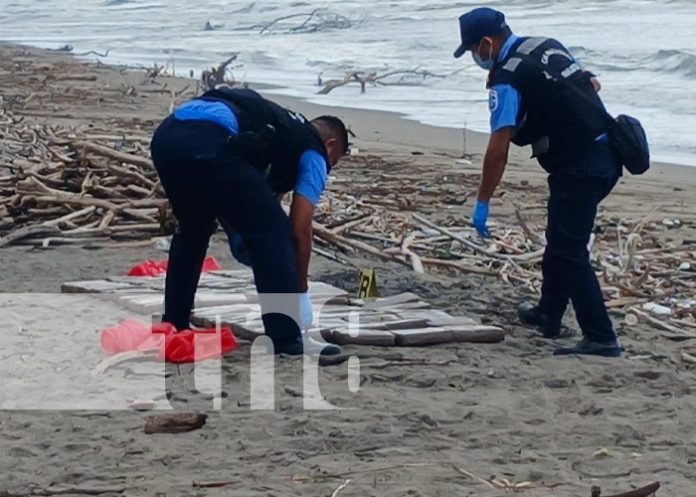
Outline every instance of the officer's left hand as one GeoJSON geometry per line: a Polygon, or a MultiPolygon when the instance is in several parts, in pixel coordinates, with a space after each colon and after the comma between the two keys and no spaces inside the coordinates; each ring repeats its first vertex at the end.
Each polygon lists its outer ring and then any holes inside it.
{"type": "Polygon", "coordinates": [[[299,294],[300,314],[300,321],[299,325],[302,330],[306,330],[311,328],[313,323],[313,311],[310,297],[308,292],[299,294]]]}
{"type": "Polygon", "coordinates": [[[472,215],[472,224],[476,229],[480,236],[486,239],[490,238],[490,234],[487,227],[487,221],[489,213],[489,203],[477,200],[475,203],[472,215]]]}
{"type": "Polygon", "coordinates": [[[231,252],[235,259],[242,264],[247,266],[251,266],[251,260],[250,255],[242,238],[237,232],[229,228],[227,230],[228,240],[231,252]]]}

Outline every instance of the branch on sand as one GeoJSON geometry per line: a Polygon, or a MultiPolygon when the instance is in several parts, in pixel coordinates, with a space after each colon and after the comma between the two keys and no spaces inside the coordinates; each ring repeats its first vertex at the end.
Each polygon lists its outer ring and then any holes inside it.
{"type": "Polygon", "coordinates": [[[63,488],[44,488],[32,489],[28,491],[16,492],[18,493],[7,491],[0,491],[0,497],[14,497],[35,496],[47,496],[45,497],[61,495],[87,495],[94,496],[106,494],[121,494],[128,490],[124,487],[111,487],[97,488],[75,487],[65,487],[63,488]]]}
{"type": "Polygon", "coordinates": [[[343,79],[335,79],[323,81],[320,74],[318,78],[319,85],[324,87],[317,93],[324,95],[339,87],[345,86],[351,83],[356,82],[360,84],[361,89],[361,93],[366,93],[366,87],[368,83],[374,85],[403,85],[409,76],[419,76],[425,79],[429,77],[443,79],[447,76],[433,73],[429,71],[416,68],[417,69],[410,69],[396,70],[380,74],[376,72],[366,73],[363,71],[356,71],[347,73],[343,79]],[[385,82],[388,78],[392,78],[396,76],[401,76],[394,82],[385,82]]]}
{"type": "Polygon", "coordinates": [[[243,66],[239,65],[230,68],[230,64],[231,64],[238,59],[238,53],[234,53],[226,60],[217,66],[203,71],[201,75],[201,86],[204,91],[207,91],[215,88],[219,85],[225,85],[234,86],[238,83],[232,75],[229,79],[228,74],[232,70],[243,66]]]}
{"type": "MultiPolygon", "coordinates": [[[[655,483],[630,491],[605,497],[649,497],[655,495],[658,490],[660,489],[661,485],[659,482],[655,482],[655,483]]],[[[592,488],[591,493],[591,497],[601,497],[601,488],[596,486],[592,488]]]]}

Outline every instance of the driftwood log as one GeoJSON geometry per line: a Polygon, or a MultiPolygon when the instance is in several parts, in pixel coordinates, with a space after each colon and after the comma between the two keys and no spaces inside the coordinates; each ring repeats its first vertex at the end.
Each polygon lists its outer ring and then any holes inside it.
{"type": "Polygon", "coordinates": [[[237,82],[234,77],[228,77],[229,72],[233,69],[241,67],[241,64],[232,68],[229,66],[238,59],[239,54],[235,53],[216,67],[202,71],[201,78],[201,86],[204,92],[215,88],[219,85],[235,86],[237,82]]]}
{"type": "Polygon", "coordinates": [[[0,497],[18,497],[35,496],[46,497],[64,495],[70,496],[73,495],[79,495],[96,496],[108,494],[121,494],[129,490],[125,487],[105,487],[101,488],[93,487],[57,487],[55,488],[34,488],[28,491],[15,492],[5,491],[0,491],[0,497]]]}
{"type": "Polygon", "coordinates": [[[352,22],[345,16],[323,8],[317,8],[310,12],[306,13],[293,14],[275,19],[263,25],[255,26],[259,30],[259,34],[263,34],[282,33],[287,34],[310,33],[334,29],[347,29],[352,26],[352,22]]]}
{"type": "Polygon", "coordinates": [[[659,482],[655,482],[655,483],[630,491],[618,494],[607,496],[602,495],[600,487],[593,487],[591,493],[591,497],[650,497],[656,494],[656,492],[660,489],[661,485],[659,482]]]}
{"type": "Polygon", "coordinates": [[[205,425],[207,418],[207,414],[197,413],[182,413],[178,414],[171,414],[151,416],[148,417],[143,431],[147,434],[165,433],[172,434],[184,433],[199,429],[205,425]]]}
{"type": "Polygon", "coordinates": [[[377,85],[395,85],[404,84],[406,77],[418,76],[424,79],[429,78],[445,78],[446,76],[437,74],[421,69],[403,69],[391,71],[381,74],[374,72],[366,73],[362,71],[355,71],[347,73],[343,79],[335,79],[323,81],[320,74],[318,78],[318,83],[322,88],[317,94],[324,95],[328,94],[335,89],[349,84],[355,82],[359,84],[361,89],[361,93],[366,93],[366,88],[368,84],[377,85]]]}

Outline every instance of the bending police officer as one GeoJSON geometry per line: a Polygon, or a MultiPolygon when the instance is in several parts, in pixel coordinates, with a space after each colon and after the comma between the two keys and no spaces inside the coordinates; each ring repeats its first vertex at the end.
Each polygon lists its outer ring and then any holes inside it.
{"type": "Polygon", "coordinates": [[[220,220],[228,232],[231,247],[239,246],[241,240],[248,253],[261,303],[265,330],[273,342],[276,353],[295,355],[320,352],[327,355],[340,353],[339,347],[302,339],[300,327],[310,328],[313,318],[308,292],[307,275],[311,253],[313,213],[331,169],[346,152],[349,144],[345,125],[337,117],[323,116],[310,121],[264,98],[252,90],[220,88],[210,91],[182,105],[161,123],[153,136],[151,147],[153,161],[179,226],[172,240],[166,278],[164,320],[181,329],[187,329],[203,262],[211,236],[220,220]],[[294,190],[289,217],[279,204],[279,196],[294,190]]]}
{"type": "Polygon", "coordinates": [[[489,104],[491,115],[491,134],[484,159],[481,181],[472,217],[474,226],[482,236],[488,237],[487,222],[490,200],[501,179],[507,163],[510,143],[532,146],[533,155],[549,174],[548,222],[546,231],[547,243],[542,265],[543,281],[541,298],[538,305],[522,305],[519,310],[520,319],[525,324],[537,326],[545,337],[554,339],[563,336],[561,322],[569,301],[573,304],[584,338],[575,346],[556,349],[556,355],[587,354],[616,357],[622,353],[606,309],[600,287],[590,262],[587,248],[596,217],[598,204],[610,193],[621,175],[621,168],[611,152],[606,133],[603,105],[597,93],[599,86],[592,74],[584,70],[562,44],[554,39],[517,37],[510,29],[503,13],[489,8],[477,8],[460,17],[461,46],[455,51],[455,58],[470,50],[475,63],[488,72],[489,104]],[[586,95],[580,99],[577,89],[586,95]]]}

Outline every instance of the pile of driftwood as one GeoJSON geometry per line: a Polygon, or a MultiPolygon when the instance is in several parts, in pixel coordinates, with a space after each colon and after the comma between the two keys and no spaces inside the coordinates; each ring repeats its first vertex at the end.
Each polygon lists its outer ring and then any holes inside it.
{"type": "MultiPolygon", "coordinates": [[[[545,246],[543,204],[516,209],[515,223],[491,222],[492,240],[482,240],[470,225],[467,197],[476,192],[479,175],[457,173],[456,166],[448,170],[440,165],[417,165],[417,173],[407,160],[403,164],[387,163],[377,157],[362,156],[346,159],[341,166],[342,175],[334,179],[322,205],[314,228],[318,242],[328,248],[337,247],[347,253],[366,255],[401,264],[419,273],[442,270],[460,274],[476,274],[493,276],[537,294],[541,286],[541,263],[545,246]],[[541,221],[533,223],[526,218],[533,209],[539,210],[541,221]]],[[[680,225],[674,221],[649,218],[635,224],[603,214],[599,216],[597,233],[592,240],[592,256],[609,308],[625,314],[628,324],[643,320],[671,334],[696,336],[696,244],[670,242],[664,235],[665,228],[678,229],[680,225]]],[[[532,188],[528,185],[506,184],[503,189],[532,188]]]]}
{"type": "MultiPolygon", "coordinates": [[[[410,161],[397,162],[369,156],[347,158],[330,185],[315,221],[317,252],[340,259],[336,251],[399,263],[417,272],[443,271],[493,276],[537,294],[541,286],[540,266],[544,249],[543,223],[531,223],[524,217],[536,207],[543,215],[543,206],[524,206],[524,214],[518,209],[515,223],[492,222],[493,240],[482,240],[469,225],[467,199],[477,190],[478,174],[461,174],[461,167],[421,163],[415,172],[410,161]]],[[[154,237],[170,234],[174,223],[148,154],[149,134],[124,127],[99,130],[93,127],[70,130],[55,126],[29,124],[6,109],[0,112],[0,241],[0,247],[16,244],[47,246],[62,244],[102,247],[117,244],[152,244],[154,237]]],[[[679,223],[673,220],[647,219],[631,224],[622,219],[600,215],[592,255],[610,308],[623,312],[628,323],[644,320],[670,334],[696,334],[696,266],[696,247],[687,243],[675,244],[662,235],[665,229],[680,229],[679,223]]],[[[529,185],[507,185],[505,189],[530,189],[529,185]]]]}
{"type": "Polygon", "coordinates": [[[100,246],[112,244],[116,241],[150,240],[154,236],[171,232],[172,223],[155,170],[147,156],[148,136],[124,130],[87,128],[81,133],[62,128],[28,123],[6,109],[0,111],[0,138],[0,247],[16,244],[42,245],[46,247],[55,244],[74,244],[100,246]]]}

